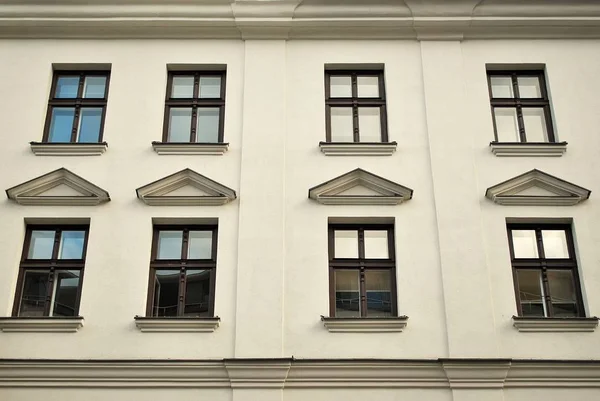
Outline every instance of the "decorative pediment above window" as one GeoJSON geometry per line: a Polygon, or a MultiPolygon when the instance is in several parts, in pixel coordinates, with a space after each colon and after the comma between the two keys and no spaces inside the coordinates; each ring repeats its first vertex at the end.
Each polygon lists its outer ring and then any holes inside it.
{"type": "Polygon", "coordinates": [[[510,179],[487,189],[486,196],[496,203],[504,205],[525,205],[548,206],[569,206],[574,205],[589,198],[592,191],[535,169],[526,173],[510,179]]]}
{"type": "Polygon", "coordinates": [[[236,195],[235,191],[190,169],[185,169],[176,173],[139,188],[136,190],[138,198],[148,205],[155,206],[216,206],[225,204],[236,199],[236,195]]]}
{"type": "Polygon", "coordinates": [[[65,206],[93,206],[110,201],[110,197],[107,191],[97,186],[68,170],[64,168],[61,168],[6,190],[8,198],[22,205],[65,206]]]}
{"type": "Polygon", "coordinates": [[[366,171],[359,168],[331,180],[310,189],[309,192],[309,198],[326,205],[396,205],[412,198],[413,190],[366,171]]]}

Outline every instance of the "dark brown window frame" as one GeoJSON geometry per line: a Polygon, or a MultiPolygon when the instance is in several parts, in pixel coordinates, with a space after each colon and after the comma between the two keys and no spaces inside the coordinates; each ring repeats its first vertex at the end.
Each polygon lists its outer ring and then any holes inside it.
{"type": "MultiPolygon", "coordinates": [[[[25,275],[25,270],[47,270],[49,275],[49,288],[52,288],[52,284],[54,280],[53,276],[56,270],[79,270],[80,272],[74,316],[78,316],[82,290],[82,286],[84,277],[84,271],[89,235],[89,225],[81,225],[27,225],[26,233],[19,267],[19,271],[12,313],[14,317],[18,317],[20,307],[25,275]],[[37,230],[50,231],[52,230],[56,232],[54,240],[53,254],[51,259],[28,259],[28,254],[31,241],[32,232],[37,230]],[[84,231],[85,235],[82,254],[83,259],[58,259],[58,255],[60,243],[63,231],[84,231]]],[[[45,303],[44,316],[50,316],[51,307],[52,291],[47,291],[45,303]]]]}
{"type": "Polygon", "coordinates": [[[340,70],[331,70],[325,69],[325,101],[326,123],[326,143],[370,143],[368,142],[360,142],[358,107],[380,107],[381,142],[370,142],[373,143],[389,143],[388,136],[386,95],[385,88],[384,69],[368,70],[360,69],[354,70],[350,69],[340,70]],[[331,107],[352,107],[353,125],[353,142],[332,142],[331,137],[331,107]],[[330,80],[331,76],[350,76],[352,87],[352,97],[348,98],[330,98],[331,93],[330,80]],[[358,97],[358,89],[357,78],[360,76],[378,77],[379,94],[379,98],[362,98],[358,97]]]}
{"type": "MultiPolygon", "coordinates": [[[[185,307],[186,287],[186,269],[196,269],[211,270],[210,279],[210,289],[208,311],[209,317],[214,317],[214,307],[216,283],[216,269],[218,234],[218,226],[215,224],[207,224],[205,225],[155,225],[153,228],[153,233],[147,303],[146,314],[147,317],[153,317],[154,293],[154,279],[156,270],[168,270],[179,271],[179,294],[177,310],[177,317],[183,317],[183,312],[185,307]],[[157,259],[159,231],[183,231],[182,248],[181,259],[157,259]],[[189,231],[212,231],[212,238],[211,259],[187,259],[189,231]]],[[[170,318],[168,317],[156,317],[159,318],[170,318]]]]}
{"type": "Polygon", "coordinates": [[[181,70],[168,72],[167,86],[166,90],[162,142],[165,143],[175,143],[208,144],[223,143],[224,137],[225,106],[226,84],[226,70],[181,70]],[[169,116],[171,107],[192,107],[192,112],[190,138],[189,142],[168,142],[169,126],[169,116]],[[200,142],[196,142],[197,132],[197,109],[202,107],[211,108],[219,107],[219,121],[218,138],[217,142],[212,142],[206,143],[200,142]],[[194,75],[194,86],[192,98],[171,98],[173,78],[179,76],[189,76],[194,75]],[[199,81],[201,76],[218,76],[221,78],[220,92],[220,98],[199,98],[199,81]]]}
{"type": "Polygon", "coordinates": [[[518,316],[523,316],[520,298],[517,270],[532,270],[541,272],[544,294],[543,302],[548,313],[547,319],[554,317],[553,309],[547,274],[547,269],[571,271],[573,277],[576,297],[577,317],[585,317],[585,311],[584,307],[578,268],[573,237],[572,228],[570,224],[520,223],[508,223],[507,228],[509,247],[513,275],[513,279],[518,316]],[[565,232],[567,243],[567,247],[570,257],[567,259],[546,259],[543,246],[542,230],[560,230],[565,232]],[[535,230],[538,255],[538,258],[515,258],[514,253],[512,230],[535,230]]]}
{"type": "Polygon", "coordinates": [[[360,302],[361,318],[367,318],[367,302],[365,282],[365,270],[389,270],[391,277],[391,318],[398,316],[397,301],[396,265],[394,231],[394,224],[329,224],[328,231],[329,275],[329,292],[330,316],[335,318],[336,307],[335,270],[348,270],[359,271],[360,275],[360,302]],[[387,231],[388,241],[388,259],[368,259],[364,258],[365,251],[364,234],[364,230],[370,230],[387,231]],[[334,234],[336,230],[358,230],[358,258],[335,258],[335,239],[334,234]]]}
{"type": "Polygon", "coordinates": [[[548,142],[540,142],[543,143],[556,143],[553,125],[550,105],[545,74],[544,70],[504,70],[487,70],[488,91],[490,99],[495,142],[500,143],[508,143],[506,142],[499,142],[496,123],[495,112],[495,108],[515,108],[517,113],[517,118],[520,141],[515,143],[541,143],[539,142],[528,142],[526,138],[525,124],[524,123],[522,109],[532,107],[544,109],[545,120],[548,137],[548,142]],[[540,88],[542,96],[541,98],[520,98],[520,94],[518,84],[518,77],[535,77],[539,79],[540,88]],[[491,78],[500,76],[511,78],[514,98],[494,98],[492,90],[491,78]]]}
{"type": "Polygon", "coordinates": [[[54,70],[45,123],[42,141],[44,143],[54,143],[49,141],[50,128],[51,124],[53,107],[75,107],[75,112],[70,141],[65,143],[76,143],[78,127],[79,127],[80,113],[82,107],[95,107],[102,108],[102,113],[98,141],[93,143],[102,143],[104,130],[108,95],[110,83],[110,70],[54,70]],[[78,92],[76,98],[55,98],[58,80],[59,76],[79,76],[78,92]],[[83,98],[83,90],[86,76],[105,76],[106,80],[104,98],[83,98]]]}

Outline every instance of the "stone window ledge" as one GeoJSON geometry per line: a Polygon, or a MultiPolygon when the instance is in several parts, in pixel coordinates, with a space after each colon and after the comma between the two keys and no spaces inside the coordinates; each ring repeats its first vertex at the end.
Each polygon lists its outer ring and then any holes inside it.
{"type": "Polygon", "coordinates": [[[345,318],[327,317],[321,316],[324,326],[331,332],[401,332],[406,328],[408,317],[406,316],[382,318],[345,318]]]}
{"type": "Polygon", "coordinates": [[[0,330],[4,332],[77,332],[84,324],[84,318],[80,316],[76,316],[72,317],[0,317],[0,330]]]}
{"type": "Polygon", "coordinates": [[[526,156],[549,157],[560,157],[566,152],[567,146],[567,142],[547,143],[531,143],[509,142],[498,142],[494,141],[490,143],[490,147],[493,154],[500,157],[507,156],[526,156]]]}
{"type": "Polygon", "coordinates": [[[30,142],[32,152],[37,156],[99,156],[106,152],[108,145],[106,142],[96,143],[54,143],[30,142]]]}
{"type": "Polygon", "coordinates": [[[319,145],[321,152],[328,156],[391,156],[396,150],[397,146],[397,142],[375,143],[345,142],[320,142],[319,145]]]}
{"type": "Polygon", "coordinates": [[[220,326],[220,318],[218,317],[203,318],[191,317],[145,317],[135,316],[135,321],[136,327],[143,332],[214,332],[216,328],[220,326]]]}
{"type": "Polygon", "coordinates": [[[160,155],[223,155],[228,149],[230,143],[179,143],[157,142],[152,142],[153,151],[160,155]]]}
{"type": "Polygon", "coordinates": [[[535,317],[525,317],[513,316],[512,318],[514,327],[521,332],[591,332],[595,331],[598,325],[599,318],[595,317],[581,318],[577,317],[569,318],[557,318],[535,317]]]}

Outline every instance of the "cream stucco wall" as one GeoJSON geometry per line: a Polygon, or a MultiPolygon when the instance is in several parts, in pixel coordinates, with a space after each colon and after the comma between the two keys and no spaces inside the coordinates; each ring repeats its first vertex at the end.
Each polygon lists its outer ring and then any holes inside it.
{"type": "Polygon", "coordinates": [[[86,324],[78,333],[0,333],[0,358],[101,359],[164,358],[205,359],[257,357],[434,359],[442,357],[568,359],[599,358],[598,333],[519,333],[509,320],[516,311],[505,227],[507,217],[572,218],[587,314],[593,317],[600,308],[600,274],[594,269],[600,258],[595,221],[600,215],[595,196],[598,174],[600,83],[596,76],[600,66],[599,41],[417,41],[151,40],[3,40],[0,68],[1,188],[7,188],[63,166],[111,192],[111,203],[95,207],[46,207],[17,205],[5,199],[0,202],[0,256],[0,315],[11,315],[26,217],[90,217],[91,225],[80,311],[86,324]],[[393,217],[396,231],[398,312],[410,316],[404,333],[351,334],[329,333],[322,325],[319,315],[328,315],[327,220],[331,217],[393,217]],[[223,321],[214,333],[142,333],[134,327],[133,317],[145,313],[152,217],[218,217],[219,231],[215,312],[223,321]],[[485,63],[546,63],[557,136],[570,144],[562,158],[497,158],[488,149],[493,133],[485,73],[485,63]],[[390,140],[398,142],[398,151],[389,157],[327,157],[318,151],[318,142],[325,139],[323,67],[327,63],[384,63],[390,140]],[[35,157],[27,142],[41,140],[53,63],[112,63],[104,139],[110,144],[107,152],[99,157],[35,157]],[[167,64],[227,64],[225,139],[231,146],[224,156],[157,156],[149,144],[161,136],[167,64]],[[534,167],[593,190],[592,198],[579,206],[557,208],[498,206],[483,197],[486,188],[534,167]],[[308,188],[359,167],[414,189],[414,200],[392,207],[323,206],[307,199],[308,188]],[[222,207],[148,207],[135,198],[135,188],[187,167],[237,190],[239,199],[222,207]]]}

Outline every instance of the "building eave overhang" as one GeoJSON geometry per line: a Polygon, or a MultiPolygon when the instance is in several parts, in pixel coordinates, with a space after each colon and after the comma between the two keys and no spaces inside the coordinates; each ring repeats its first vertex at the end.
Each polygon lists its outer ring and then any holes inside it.
{"type": "Polygon", "coordinates": [[[0,38],[173,38],[310,39],[395,39],[444,40],[518,38],[600,38],[600,3],[594,4],[584,0],[558,0],[541,8],[535,0],[522,0],[517,3],[500,0],[488,0],[484,2],[473,0],[406,0],[393,3],[381,0],[361,0],[353,2],[351,6],[343,3],[333,4],[324,0],[314,0],[308,3],[303,0],[213,0],[199,3],[188,0],[124,0],[120,1],[92,0],[83,3],[72,0],[57,0],[50,5],[42,0],[5,0],[0,7],[0,38]]]}

